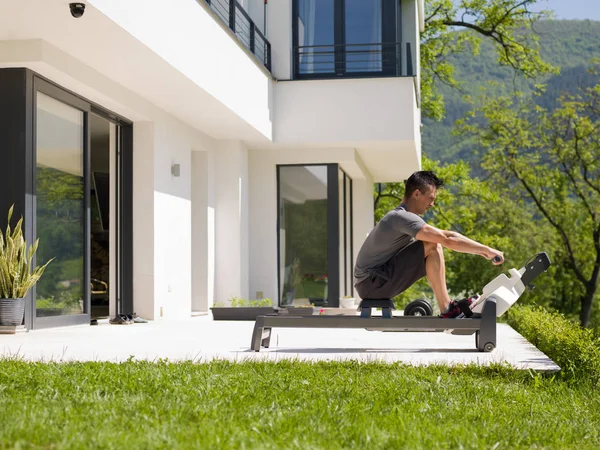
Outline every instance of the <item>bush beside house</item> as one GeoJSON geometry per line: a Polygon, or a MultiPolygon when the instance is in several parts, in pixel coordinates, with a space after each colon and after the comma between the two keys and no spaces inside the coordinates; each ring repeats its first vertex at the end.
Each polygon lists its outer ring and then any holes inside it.
{"type": "Polygon", "coordinates": [[[510,309],[508,323],[540,350],[546,354],[561,367],[561,376],[571,381],[589,381],[596,385],[600,385],[600,339],[592,330],[583,328],[567,319],[564,315],[554,312],[549,312],[541,307],[521,306],[510,309]]]}

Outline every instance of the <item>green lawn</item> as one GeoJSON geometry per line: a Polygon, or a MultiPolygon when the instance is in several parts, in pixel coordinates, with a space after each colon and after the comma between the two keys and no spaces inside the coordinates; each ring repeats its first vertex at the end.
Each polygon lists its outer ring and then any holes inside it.
{"type": "Polygon", "coordinates": [[[285,361],[276,363],[238,363],[216,362],[205,364],[156,362],[44,364],[5,360],[0,362],[0,447],[5,448],[224,448],[228,449],[247,448],[369,448],[559,448],[598,448],[600,444],[600,390],[584,383],[570,383],[549,377],[497,367],[489,369],[471,368],[454,369],[445,367],[413,368],[397,364],[367,363],[306,363],[285,361]]]}

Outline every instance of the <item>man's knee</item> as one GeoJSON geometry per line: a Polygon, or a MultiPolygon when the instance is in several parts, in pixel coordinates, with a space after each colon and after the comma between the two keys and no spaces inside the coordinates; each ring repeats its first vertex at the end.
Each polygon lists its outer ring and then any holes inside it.
{"type": "Polygon", "coordinates": [[[425,258],[428,258],[427,257],[435,252],[439,254],[443,253],[443,248],[441,244],[432,242],[424,242],[424,248],[425,258]]]}

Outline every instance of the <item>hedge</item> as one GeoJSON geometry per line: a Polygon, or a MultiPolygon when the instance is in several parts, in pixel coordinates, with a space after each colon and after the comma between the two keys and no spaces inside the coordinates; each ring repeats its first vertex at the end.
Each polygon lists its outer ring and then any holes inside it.
{"type": "Polygon", "coordinates": [[[582,328],[559,313],[547,311],[541,307],[527,306],[520,306],[511,308],[508,319],[508,323],[529,341],[547,355],[561,367],[560,376],[571,381],[589,381],[596,385],[600,385],[600,342],[591,329],[582,328]]]}

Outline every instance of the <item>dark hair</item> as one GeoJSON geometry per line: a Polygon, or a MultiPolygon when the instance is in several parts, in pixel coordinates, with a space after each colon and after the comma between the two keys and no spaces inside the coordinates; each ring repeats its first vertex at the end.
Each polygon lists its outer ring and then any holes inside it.
{"type": "Polygon", "coordinates": [[[409,198],[412,194],[417,189],[423,193],[427,191],[430,186],[435,186],[436,189],[440,188],[444,185],[444,181],[439,178],[431,171],[419,171],[412,174],[405,182],[405,198],[409,198]]]}

